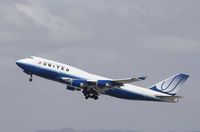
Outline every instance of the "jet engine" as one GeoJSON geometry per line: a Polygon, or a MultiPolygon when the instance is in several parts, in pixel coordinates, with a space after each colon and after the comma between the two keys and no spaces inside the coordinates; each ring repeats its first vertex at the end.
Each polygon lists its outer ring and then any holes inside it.
{"type": "Polygon", "coordinates": [[[82,88],[87,87],[88,83],[87,85],[87,80],[73,80],[71,84],[73,87],[77,87],[82,88]]]}
{"type": "Polygon", "coordinates": [[[110,87],[112,84],[113,83],[109,80],[98,80],[96,85],[98,86],[96,87],[110,87]]]}

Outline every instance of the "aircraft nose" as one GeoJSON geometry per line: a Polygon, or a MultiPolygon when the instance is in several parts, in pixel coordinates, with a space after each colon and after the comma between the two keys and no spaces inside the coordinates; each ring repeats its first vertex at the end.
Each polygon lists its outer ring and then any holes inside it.
{"type": "Polygon", "coordinates": [[[17,60],[16,63],[19,67],[21,63],[21,60],[17,60]]]}
{"type": "Polygon", "coordinates": [[[16,65],[17,65],[22,68],[24,64],[23,60],[18,60],[16,61],[16,65]]]}

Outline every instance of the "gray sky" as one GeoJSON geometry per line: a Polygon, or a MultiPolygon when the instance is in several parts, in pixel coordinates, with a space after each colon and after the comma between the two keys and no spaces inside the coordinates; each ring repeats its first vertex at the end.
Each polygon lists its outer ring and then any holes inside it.
{"type": "Polygon", "coordinates": [[[104,0],[16,0],[0,0],[0,57],[1,61],[0,102],[0,131],[5,132],[33,132],[44,129],[60,129],[66,127],[71,127],[79,130],[100,129],[141,130],[141,131],[172,130],[183,131],[200,129],[199,125],[200,119],[199,113],[200,109],[200,101],[199,96],[200,90],[198,85],[200,72],[199,71],[200,63],[199,59],[200,53],[200,19],[199,15],[200,9],[200,0],[104,0]],[[28,83],[28,77],[15,65],[15,61],[33,55],[43,57],[62,62],[85,70],[97,74],[112,78],[120,78],[144,75],[148,75],[148,80],[134,84],[142,86],[149,86],[170,76],[179,72],[187,73],[191,75],[189,79],[178,94],[186,97],[182,101],[176,104],[131,101],[103,96],[97,101],[89,100],[86,101],[81,93],[66,91],[65,85],[35,77],[32,83],[28,83]]]}

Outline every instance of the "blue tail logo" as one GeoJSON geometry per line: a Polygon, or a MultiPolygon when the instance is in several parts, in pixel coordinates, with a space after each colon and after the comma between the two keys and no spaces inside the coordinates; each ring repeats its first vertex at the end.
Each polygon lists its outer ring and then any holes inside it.
{"type": "Polygon", "coordinates": [[[160,92],[169,94],[171,95],[175,95],[186,80],[188,79],[189,75],[183,74],[184,73],[180,73],[167,79],[151,87],[150,89],[160,92]]]}

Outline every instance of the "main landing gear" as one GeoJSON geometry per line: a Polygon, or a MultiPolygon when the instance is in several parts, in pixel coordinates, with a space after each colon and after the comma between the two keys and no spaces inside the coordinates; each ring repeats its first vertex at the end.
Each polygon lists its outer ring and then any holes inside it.
{"type": "Polygon", "coordinates": [[[94,95],[87,94],[89,95],[85,95],[85,99],[87,99],[91,98],[95,100],[99,99],[98,98],[98,96],[94,95]]]}
{"type": "Polygon", "coordinates": [[[32,82],[33,81],[32,77],[33,78],[32,74],[30,74],[29,82],[32,82]]]}
{"type": "Polygon", "coordinates": [[[97,93],[93,91],[91,91],[83,90],[82,93],[84,94],[85,98],[85,99],[89,99],[90,98],[96,100],[98,99],[97,93]]]}

